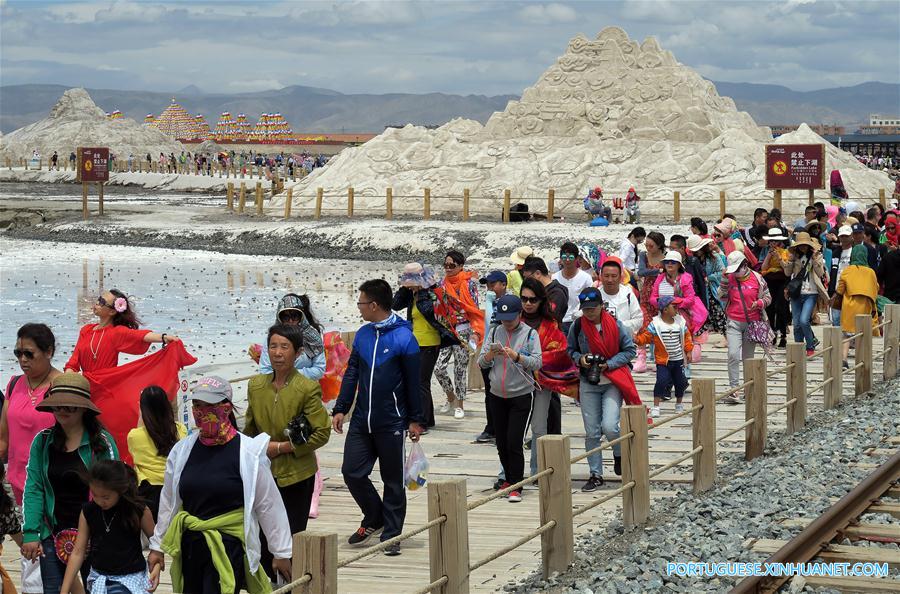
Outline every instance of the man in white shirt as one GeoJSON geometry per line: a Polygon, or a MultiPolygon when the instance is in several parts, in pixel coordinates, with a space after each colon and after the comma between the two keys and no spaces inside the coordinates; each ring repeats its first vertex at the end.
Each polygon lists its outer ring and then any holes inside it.
{"type": "Polygon", "coordinates": [[[593,287],[593,280],[589,274],[580,269],[578,262],[579,252],[578,248],[574,243],[566,242],[560,247],[560,260],[562,267],[560,271],[554,274],[552,278],[567,288],[568,292],[568,308],[562,322],[562,331],[567,334],[569,327],[581,308],[578,297],[583,288],[593,287]]]}
{"type": "Polygon", "coordinates": [[[619,251],[619,257],[621,260],[623,268],[631,273],[632,279],[634,279],[638,263],[638,247],[645,239],[647,234],[643,227],[638,226],[631,231],[626,238],[622,240],[619,251]]]}
{"type": "Polygon", "coordinates": [[[643,313],[637,296],[629,286],[625,286],[621,284],[622,272],[622,263],[618,257],[613,256],[606,259],[601,268],[601,296],[607,310],[634,336],[639,332],[643,324],[643,313]]]}

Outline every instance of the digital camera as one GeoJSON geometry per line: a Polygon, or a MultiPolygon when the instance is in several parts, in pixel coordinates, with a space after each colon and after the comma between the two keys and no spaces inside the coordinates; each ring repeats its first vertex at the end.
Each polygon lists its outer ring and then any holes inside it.
{"type": "Polygon", "coordinates": [[[606,363],[607,359],[601,355],[597,354],[585,354],[585,361],[588,365],[585,375],[587,382],[593,385],[598,385],[602,377],[602,371],[600,367],[606,363]]]}

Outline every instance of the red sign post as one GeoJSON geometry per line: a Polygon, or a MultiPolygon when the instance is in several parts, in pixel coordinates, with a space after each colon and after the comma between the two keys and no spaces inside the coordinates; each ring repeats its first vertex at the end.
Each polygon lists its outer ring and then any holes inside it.
{"type": "Polygon", "coordinates": [[[82,183],[83,218],[87,219],[89,215],[88,204],[88,191],[89,183],[98,182],[99,212],[100,216],[104,214],[103,193],[103,183],[109,180],[109,149],[105,147],[90,148],[80,147],[77,150],[77,166],[76,181],[82,183]]]}
{"type": "Polygon", "coordinates": [[[770,144],[766,146],[766,188],[777,190],[808,190],[825,189],[825,144],[795,145],[770,144]]]}

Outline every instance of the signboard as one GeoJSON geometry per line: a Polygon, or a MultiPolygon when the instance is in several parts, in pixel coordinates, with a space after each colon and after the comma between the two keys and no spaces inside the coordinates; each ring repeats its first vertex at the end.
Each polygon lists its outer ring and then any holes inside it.
{"type": "Polygon", "coordinates": [[[89,148],[79,147],[77,150],[77,156],[78,160],[76,181],[84,183],[93,182],[105,182],[109,180],[109,149],[105,147],[99,148],[89,148]]]}
{"type": "Polygon", "coordinates": [[[778,144],[766,145],[766,173],[765,180],[767,189],[790,190],[806,190],[825,189],[825,144],[798,145],[778,144]]]}

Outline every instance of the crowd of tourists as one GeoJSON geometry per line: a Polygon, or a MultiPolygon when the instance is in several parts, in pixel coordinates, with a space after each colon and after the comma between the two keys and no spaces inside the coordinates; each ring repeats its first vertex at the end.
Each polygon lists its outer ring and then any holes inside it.
{"type": "MultiPolygon", "coordinates": [[[[322,167],[328,162],[329,157],[321,154],[315,155],[306,152],[287,154],[280,152],[272,155],[248,151],[237,152],[232,150],[215,153],[183,151],[178,155],[161,153],[155,159],[157,171],[167,173],[187,172],[199,175],[211,175],[213,167],[217,169],[227,169],[233,166],[240,172],[250,173],[252,168],[262,168],[271,175],[277,167],[282,174],[302,176],[310,173],[316,168],[322,167]]],[[[127,170],[133,172],[141,169],[141,156],[130,153],[127,158],[127,170]]],[[[149,171],[153,168],[154,156],[148,152],[143,158],[149,171]]],[[[110,159],[115,159],[111,153],[110,159]]]]}
{"type": "Polygon", "coordinates": [[[884,170],[892,170],[897,168],[898,162],[897,157],[886,155],[854,154],[854,157],[861,163],[871,169],[884,170]]]}
{"type": "MultiPolygon", "coordinates": [[[[886,303],[900,303],[900,211],[848,203],[845,209],[816,203],[798,221],[784,221],[779,211],[760,208],[742,225],[730,214],[713,223],[695,217],[683,233],[666,236],[639,226],[629,230],[617,250],[564,241],[550,259],[541,258],[527,245],[511,252],[509,269],[476,274],[460,250],[446,252],[440,277],[428,262],[405,264],[394,287],[379,278],[359,285],[357,307],[363,323],[356,334],[332,395],[325,381],[334,378],[329,357],[338,347],[316,318],[308,295],[287,294],[280,299],[264,343],[250,348],[260,372],[250,380],[242,425],[237,422],[231,384],[219,376],[203,376],[188,394],[193,424],[175,414],[179,369],[196,361],[175,334],[143,328],[128,294],[116,289],[101,292],[92,308],[96,321],[82,327],[70,358],[60,369],[53,363],[58,346],[49,326],[31,322],[19,328],[13,352],[23,372],[7,380],[0,421],[0,456],[5,456],[11,496],[0,497],[0,528],[21,547],[24,579],[39,579],[43,592],[152,592],[165,569],[178,592],[264,592],[291,574],[292,534],[303,531],[317,512],[322,483],[316,452],[337,433],[345,435],[341,474],[362,516],[347,542],[358,547],[374,537],[386,542],[402,532],[406,514],[404,455],[407,439],[417,442],[437,424],[466,418],[471,359],[475,359],[484,383],[485,427],[474,441],[495,446],[500,470],[493,486],[515,504],[524,498],[518,483],[536,470],[537,439],[562,432],[561,403],[566,398],[580,406],[590,473],[580,489],[588,493],[605,486],[600,441],[618,439],[622,405],[644,405],[632,375],[655,370],[656,380],[646,411],[651,424],[674,397],[673,412],[681,412],[691,370],[709,348],[727,348],[729,385],[740,386],[741,362],[759,350],[770,356],[786,346],[788,333],[811,354],[820,346],[813,325],[835,325],[851,336],[859,313],[877,323],[886,303]],[[369,478],[377,461],[383,485],[380,495],[369,478]],[[120,354],[145,355],[120,365],[120,354]],[[433,375],[443,394],[433,395],[433,375]],[[164,347],[146,355],[152,343],[164,347]]],[[[612,473],[622,474],[619,445],[612,448],[612,473]]],[[[400,543],[388,543],[384,554],[399,555],[400,543]]],[[[738,389],[725,402],[738,405],[744,398],[738,389]]],[[[841,353],[848,367],[852,340],[841,353]]],[[[5,591],[12,581],[0,568],[5,591]]]]}

